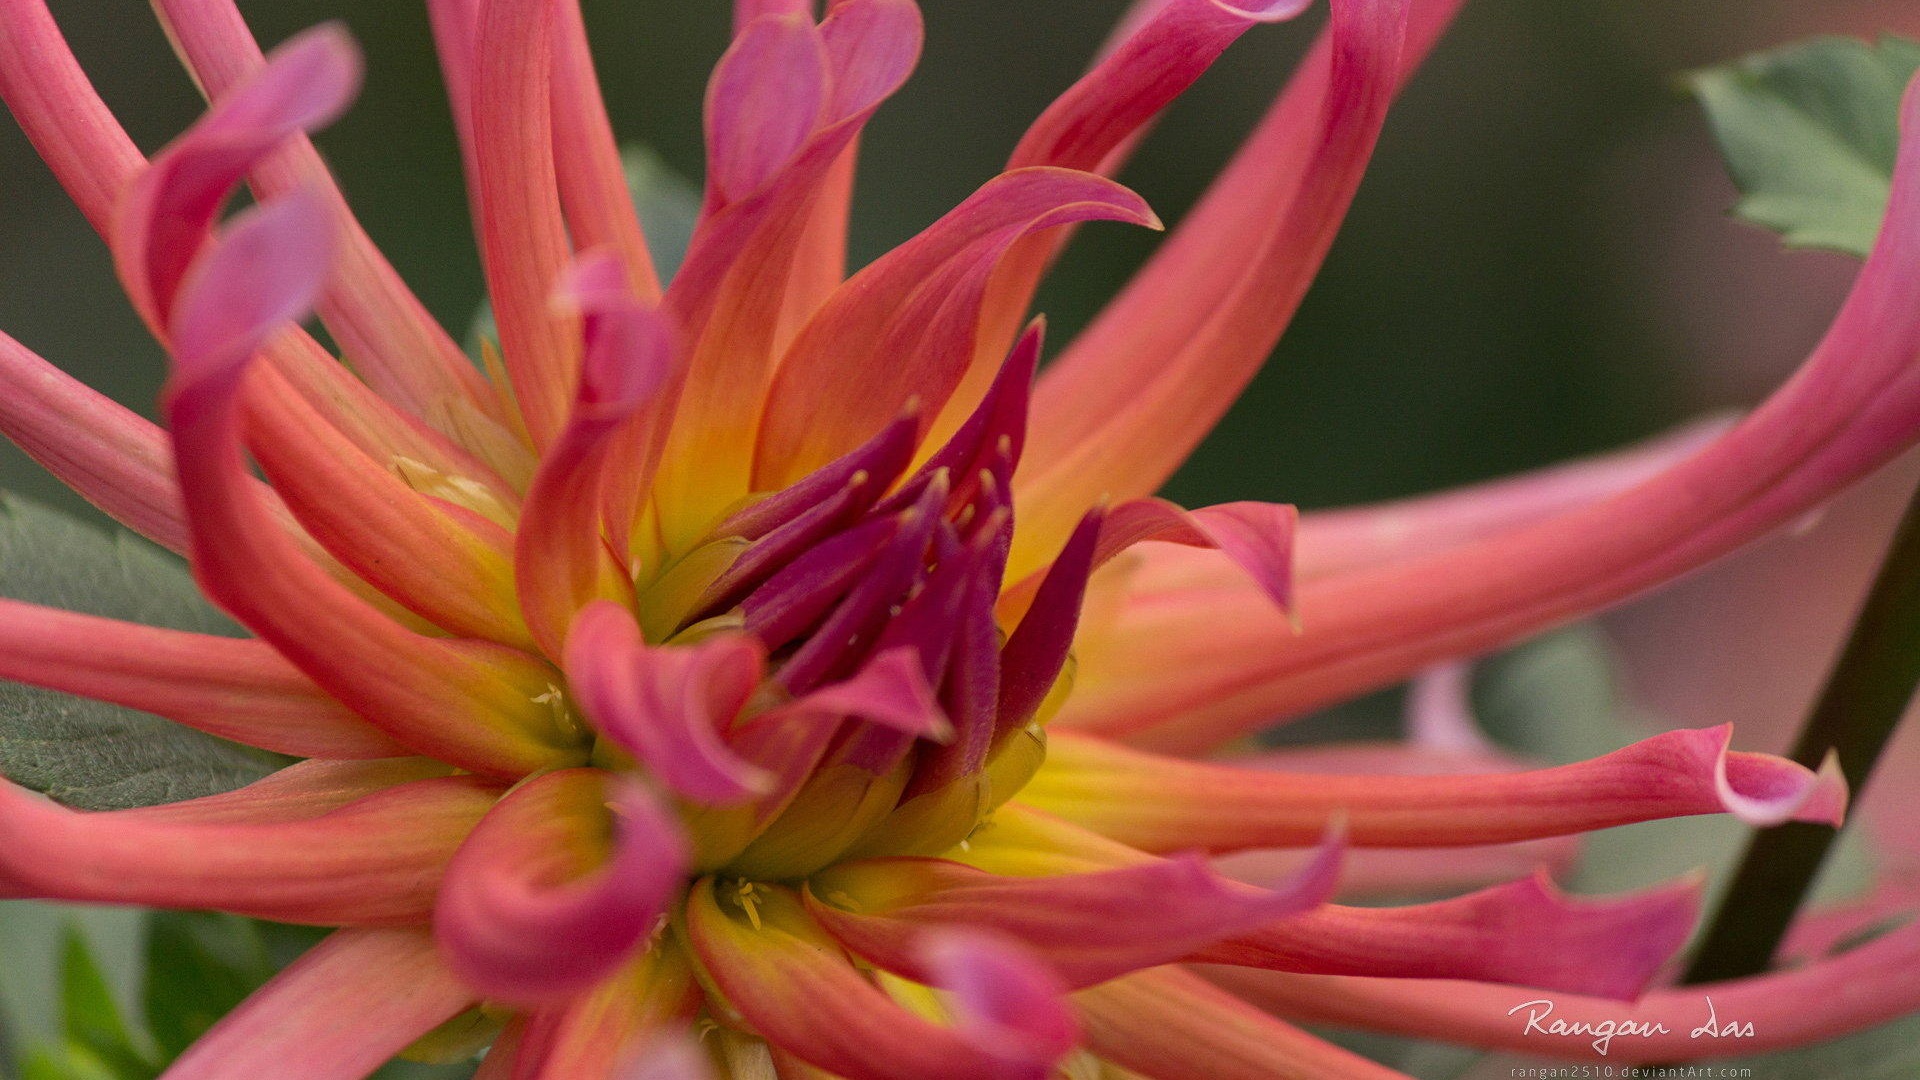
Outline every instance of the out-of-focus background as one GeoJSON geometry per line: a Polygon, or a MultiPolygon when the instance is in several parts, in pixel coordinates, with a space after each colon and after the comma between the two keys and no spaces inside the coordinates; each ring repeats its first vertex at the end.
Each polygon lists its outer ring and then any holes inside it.
{"type": "MultiPolygon", "coordinates": [[[[1675,83],[1680,72],[1817,32],[1920,34],[1920,0],[1475,0],[1401,102],[1331,259],[1269,367],[1171,488],[1188,505],[1252,497],[1318,507],[1411,494],[1619,445],[1708,410],[1749,405],[1786,374],[1818,337],[1855,268],[1842,256],[1781,251],[1774,238],[1726,217],[1734,197],[1697,109],[1675,83]]],[[[1810,697],[1914,470],[1910,467],[1841,502],[1817,523],[1605,622],[1623,694],[1638,709],[1688,727],[1740,719],[1743,747],[1782,749],[1810,697]]],[[[856,214],[854,257],[863,262],[932,220],[994,173],[1030,119],[1074,79],[1122,9],[1124,0],[1067,0],[1022,4],[924,0],[929,44],[918,75],[869,128],[856,214]]],[[[322,19],[343,18],[369,54],[367,89],[351,114],[319,138],[366,226],[440,319],[464,334],[481,294],[453,139],[422,4],[392,0],[240,0],[257,33],[269,43],[322,19]]],[[[151,416],[164,364],[117,291],[104,251],[13,126],[0,121],[0,328],[93,385],[151,416]]],[[[616,129],[697,179],[702,82],[725,42],[730,5],[722,1],[584,0],[616,129]]],[[[1168,114],[1122,178],[1176,222],[1274,93],[1324,16],[1318,10],[1291,25],[1254,31],[1168,114]]],[[[142,147],[156,148],[190,123],[202,106],[141,0],[50,0],[83,62],[142,147]]],[[[1098,225],[1082,232],[1041,297],[1059,341],[1083,323],[1152,247],[1151,234],[1098,225]]],[[[10,447],[0,447],[0,487],[76,509],[81,506],[10,447]]],[[[1644,865],[1613,884],[1645,884],[1674,867],[1644,865]]]]}

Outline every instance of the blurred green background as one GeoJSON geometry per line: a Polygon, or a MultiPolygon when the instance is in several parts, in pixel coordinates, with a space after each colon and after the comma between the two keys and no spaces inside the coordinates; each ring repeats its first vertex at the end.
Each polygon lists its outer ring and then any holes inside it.
{"type": "MultiPolygon", "coordinates": [[[[1859,13],[1820,5],[1491,0],[1474,4],[1403,100],[1331,261],[1269,369],[1173,487],[1189,502],[1261,497],[1315,506],[1409,493],[1620,443],[1710,405],[1749,399],[1813,338],[1844,274],[1820,256],[1778,254],[1773,243],[1721,218],[1731,198],[1694,108],[1671,84],[1675,72],[1818,27],[1849,26],[1859,13]]],[[[1073,79],[1124,5],[1120,0],[1071,0],[1019,5],[930,0],[928,50],[915,81],[880,114],[866,143],[854,252],[867,259],[939,215],[993,173],[1032,116],[1073,79]]],[[[344,18],[369,53],[368,87],[358,106],[320,140],[369,229],[439,317],[463,330],[480,294],[480,281],[423,5],[379,0],[274,0],[241,5],[268,43],[324,18],[344,18]]],[[[0,327],[83,379],[149,414],[164,370],[160,356],[119,297],[101,247],[11,126],[0,128],[0,327]]],[[[701,83],[724,43],[729,4],[587,0],[615,127],[697,177],[701,83]]],[[[1165,120],[1124,176],[1170,221],[1177,221],[1274,92],[1322,16],[1317,11],[1293,25],[1255,30],[1165,120]]],[[[102,92],[144,147],[156,148],[191,121],[200,105],[139,0],[54,0],[53,8],[102,92]]],[[[1041,300],[1063,334],[1082,323],[1152,246],[1152,235],[1106,225],[1085,230],[1041,300]]],[[[48,497],[55,487],[9,449],[0,462],[0,486],[48,497]]]]}

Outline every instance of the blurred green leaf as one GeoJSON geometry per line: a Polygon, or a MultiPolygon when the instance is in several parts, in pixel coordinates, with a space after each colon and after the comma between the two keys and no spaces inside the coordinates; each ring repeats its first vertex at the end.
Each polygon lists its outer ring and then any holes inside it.
{"type": "Polygon", "coordinates": [[[1693,73],[1687,82],[1701,103],[1742,197],[1736,213],[1748,220],[1781,233],[1790,246],[1826,248],[1864,256],[1871,246],[1886,207],[1897,141],[1899,103],[1903,89],[1920,65],[1920,44],[1888,36],[1873,44],[1849,38],[1821,37],[1693,73]]]}
{"type": "Polygon", "coordinates": [[[161,1070],[128,1027],[99,964],[80,928],[70,923],[64,927],[61,960],[61,1039],[57,1045],[36,1047],[22,1067],[23,1076],[73,1080],[152,1080],[161,1070]]]}
{"type": "MultiPolygon", "coordinates": [[[[151,715],[56,692],[0,681],[0,772],[16,782],[83,809],[115,809],[176,801],[230,790],[270,773],[288,759],[216,738],[151,715]]],[[[236,634],[235,628],[202,598],[183,563],[129,533],[108,534],[17,496],[0,495],[0,596],[135,622],[206,633],[236,634]]]]}
{"type": "Polygon", "coordinates": [[[156,912],[149,922],[143,1002],[148,1029],[167,1061],[179,1055],[210,1027],[276,972],[258,925],[252,920],[224,914],[185,912],[156,912]]]}

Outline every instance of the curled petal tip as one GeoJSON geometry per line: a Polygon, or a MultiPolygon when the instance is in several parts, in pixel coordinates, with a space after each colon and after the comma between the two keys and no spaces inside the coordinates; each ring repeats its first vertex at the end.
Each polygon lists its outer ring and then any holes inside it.
{"type": "MultiPolygon", "coordinates": [[[[1046,964],[1012,939],[997,933],[976,929],[946,928],[926,933],[920,946],[926,966],[938,985],[949,992],[960,1028],[984,1047],[1033,1067],[1032,1077],[1048,1076],[1048,1069],[1080,1042],[1079,1026],[1065,999],[1065,984],[1046,964]]],[[[1028,1076],[1022,1070],[1007,1075],[1028,1076]]]]}
{"type": "Polygon", "coordinates": [[[884,650],[865,665],[854,678],[815,691],[802,700],[808,710],[838,712],[939,742],[951,741],[956,731],[939,704],[933,688],[929,683],[918,650],[908,645],[884,650]]]}
{"type": "Polygon", "coordinates": [[[244,363],[279,327],[306,314],[323,287],[333,267],[333,223],[323,195],[311,189],[301,189],[242,212],[193,265],[176,297],[169,322],[176,359],[189,377],[244,363]]]}
{"type": "Polygon", "coordinates": [[[1838,826],[1844,818],[1848,797],[1846,782],[1839,769],[1837,758],[1831,751],[1818,772],[1781,757],[1731,751],[1732,724],[1726,724],[1704,732],[1719,741],[1713,775],[1714,789],[1726,811],[1752,827],[1772,827],[1791,821],[1827,823],[1838,826]]]}
{"type": "Polygon", "coordinates": [[[305,130],[323,127],[342,115],[360,91],[364,72],[363,53],[344,23],[334,19],[308,29],[277,47],[267,58],[268,66],[259,78],[263,85],[271,80],[279,95],[262,95],[261,101],[283,103],[285,111],[273,110],[305,130]]]}

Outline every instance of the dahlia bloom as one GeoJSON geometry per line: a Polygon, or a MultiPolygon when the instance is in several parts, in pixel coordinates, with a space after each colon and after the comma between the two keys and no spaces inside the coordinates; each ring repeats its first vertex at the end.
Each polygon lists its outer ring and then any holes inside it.
{"type": "MultiPolygon", "coordinates": [[[[1322,515],[1245,502],[1188,511],[1152,497],[1273,348],[1331,243],[1397,92],[1453,16],[1459,0],[1335,0],[1323,39],[1210,193],[1103,315],[1036,376],[1044,328],[1026,317],[1035,284],[1071,226],[1098,219],[1158,227],[1143,199],[1108,178],[1152,118],[1245,29],[1298,14],[1298,0],[1146,0],[1086,75],[1036,121],[1000,175],[913,239],[846,278],[843,233],[860,128],[907,76],[922,42],[913,0],[744,0],[707,94],[707,178],[699,225],[680,270],[661,283],[628,198],[574,0],[430,0],[499,333],[477,368],[428,317],[355,223],[307,136],[350,104],[359,57],[341,30],[323,26],[262,55],[230,0],[155,0],[211,110],[149,160],[115,124],[38,0],[0,0],[0,95],[111,250],[129,298],[174,359],[160,429],[0,336],[0,429],[92,503],[190,562],[205,594],[255,635],[213,638],[0,600],[0,677],[95,697],[306,760],[232,793],[142,809],[84,814],[0,787],[0,896],[215,910],[341,928],[206,1034],[168,1077],[359,1077],[435,1030],[483,1032],[485,1078],[728,1075],[863,1080],[1397,1076],[1290,1025],[1300,1018],[1577,1055],[1586,1043],[1526,1041],[1509,1008],[1544,990],[1561,1006],[1664,1021],[1679,1036],[1615,1047],[1616,1061],[1729,1053],[1691,1040],[1697,994],[1650,988],[1694,925],[1697,881],[1606,899],[1572,899],[1523,869],[1588,829],[1722,811],[1756,824],[1840,820],[1846,793],[1835,772],[1730,749],[1727,727],[1670,732],[1585,763],[1534,769],[1462,735],[1439,667],[1410,745],[1250,755],[1231,746],[1274,721],[1489,650],[1661,584],[1793,519],[1920,439],[1920,143],[1903,153],[1887,227],[1830,333],[1794,379],[1744,421],[1468,492],[1322,515]],[[1343,866],[1349,886],[1447,886],[1454,898],[1397,908],[1332,903],[1343,866]],[[1289,869],[1259,887],[1223,875],[1212,856],[1292,849],[1289,869]],[[315,311],[339,357],[297,324],[315,311]],[[221,218],[243,181],[254,205],[221,218]]],[[[1722,1013],[1754,1025],[1740,1052],[1816,1040],[1920,1007],[1920,930],[1911,926],[1809,967],[1708,989],[1722,1013]]]]}

